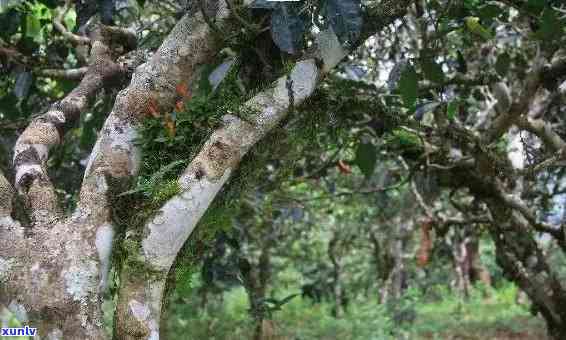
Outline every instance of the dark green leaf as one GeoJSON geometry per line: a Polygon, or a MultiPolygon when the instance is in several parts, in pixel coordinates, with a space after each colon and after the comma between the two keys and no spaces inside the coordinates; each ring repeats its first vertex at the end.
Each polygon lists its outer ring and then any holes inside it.
{"type": "Polygon", "coordinates": [[[503,11],[499,6],[492,4],[486,4],[488,5],[481,6],[478,11],[479,17],[483,20],[493,19],[497,17],[503,13],[503,11]]]}
{"type": "Polygon", "coordinates": [[[402,72],[406,69],[409,64],[406,60],[402,60],[397,63],[394,66],[390,72],[387,82],[388,87],[391,91],[392,90],[398,87],[398,84],[400,80],[402,72]]]}
{"type": "Polygon", "coordinates": [[[85,124],[85,125],[81,131],[82,131],[80,138],[79,145],[80,143],[81,148],[85,149],[92,148],[96,141],[97,136],[96,132],[97,131],[92,128],[91,124],[85,124]]]}
{"type": "Polygon", "coordinates": [[[0,14],[0,34],[4,39],[8,40],[10,36],[17,32],[20,25],[21,16],[20,12],[12,8],[4,13],[0,14]]]}
{"type": "Polygon", "coordinates": [[[458,101],[457,100],[453,100],[449,102],[447,106],[447,117],[449,120],[453,120],[455,118],[459,105],[458,101]]]}
{"type": "Polygon", "coordinates": [[[327,0],[325,11],[330,24],[341,42],[344,44],[353,44],[359,37],[363,22],[361,8],[361,0],[327,0]]]}
{"type": "Polygon", "coordinates": [[[409,65],[401,72],[401,75],[398,87],[405,106],[409,108],[410,110],[414,110],[414,108],[418,94],[418,79],[417,74],[413,66],[409,65]]]}
{"type": "Polygon", "coordinates": [[[550,8],[546,8],[543,13],[541,18],[539,21],[540,29],[535,33],[538,39],[550,41],[562,37],[562,30],[564,26],[561,23],[556,12],[550,8]]]}
{"type": "Polygon", "coordinates": [[[369,142],[365,141],[361,141],[357,148],[356,153],[355,163],[360,169],[364,175],[368,178],[372,175],[376,166],[377,160],[377,150],[376,146],[369,142]]]}
{"type": "Polygon", "coordinates": [[[506,75],[510,68],[511,63],[511,59],[510,55],[506,53],[503,53],[498,56],[496,61],[495,68],[496,72],[502,77],[506,75]]]}
{"type": "Polygon", "coordinates": [[[297,54],[301,48],[303,43],[303,36],[305,28],[305,22],[299,12],[299,8],[296,4],[280,3],[272,13],[271,22],[271,31],[272,39],[281,50],[290,54],[297,54]]]}
{"type": "Polygon", "coordinates": [[[524,6],[525,9],[533,14],[538,15],[542,12],[546,5],[546,1],[544,0],[528,0],[526,4],[524,6]]]}
{"type": "Polygon", "coordinates": [[[434,61],[433,59],[429,58],[422,58],[421,61],[421,66],[423,70],[425,77],[430,80],[437,83],[441,83],[445,80],[445,76],[441,66],[434,61]]]}
{"type": "Polygon", "coordinates": [[[294,298],[300,295],[301,294],[292,294],[284,298],[278,302],[278,306],[282,306],[287,303],[291,301],[294,298]]]}
{"type": "Polygon", "coordinates": [[[457,61],[458,65],[457,67],[457,71],[463,74],[466,74],[468,69],[467,68],[467,63],[463,56],[463,55],[459,49],[457,52],[457,61]]]}
{"type": "Polygon", "coordinates": [[[23,100],[24,99],[28,96],[31,85],[33,81],[33,77],[31,73],[31,72],[24,71],[24,72],[19,73],[16,79],[15,87],[14,90],[14,94],[19,100],[23,100]]]}

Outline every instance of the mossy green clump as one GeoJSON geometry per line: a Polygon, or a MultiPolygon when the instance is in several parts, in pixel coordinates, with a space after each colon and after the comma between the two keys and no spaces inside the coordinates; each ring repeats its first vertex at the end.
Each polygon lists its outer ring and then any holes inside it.
{"type": "MultiPolygon", "coordinates": [[[[206,212],[178,255],[174,270],[175,288],[182,296],[189,293],[193,284],[191,277],[200,270],[200,262],[203,256],[210,248],[220,232],[230,232],[235,219],[240,213],[247,197],[255,191],[270,192],[284,185],[299,170],[313,166],[305,163],[305,159],[336,148],[340,144],[339,140],[346,134],[341,120],[359,119],[357,112],[372,113],[375,102],[371,100],[363,105],[358,101],[352,101],[326,88],[302,105],[295,107],[288,117],[246,155],[232,176],[206,212]],[[328,116],[329,109],[336,111],[337,116],[328,116]],[[332,119],[337,119],[338,124],[333,124],[332,119]],[[256,183],[261,183],[261,188],[256,187],[256,183]]],[[[233,69],[215,93],[197,92],[187,104],[185,111],[177,113],[176,120],[177,131],[175,136],[169,136],[160,119],[149,119],[143,123],[138,141],[143,153],[142,169],[135,188],[121,197],[134,202],[135,209],[129,209],[133,214],[127,222],[130,230],[139,230],[163,203],[179,192],[177,178],[200,149],[211,133],[220,126],[221,117],[227,113],[235,115],[244,120],[257,113],[254,109],[242,106],[248,96],[243,96],[237,84],[237,71],[233,69]]],[[[126,266],[142,266],[134,259],[128,259],[140,249],[125,250],[126,266]]],[[[201,91],[207,87],[200,86],[201,91]]],[[[145,271],[149,268],[138,268],[145,271]]]]}
{"type": "Polygon", "coordinates": [[[163,183],[157,191],[152,195],[152,200],[155,205],[161,205],[177,194],[180,193],[181,189],[177,180],[176,179],[172,179],[163,183]]]}
{"type": "Polygon", "coordinates": [[[419,148],[423,145],[420,139],[415,133],[400,129],[396,129],[391,132],[391,136],[388,141],[397,145],[402,148],[419,148]]]}
{"type": "Polygon", "coordinates": [[[422,142],[418,135],[409,131],[401,129],[394,129],[385,139],[385,146],[389,149],[397,152],[401,152],[402,155],[409,158],[418,158],[424,151],[424,147],[422,142]]]}
{"type": "Polygon", "coordinates": [[[141,245],[139,241],[139,238],[134,235],[129,235],[129,237],[124,238],[120,243],[120,247],[116,253],[120,255],[119,267],[119,271],[121,274],[121,279],[136,280],[140,278],[143,282],[151,279],[156,280],[168,274],[160,270],[156,270],[145,262],[141,256],[141,245]]]}

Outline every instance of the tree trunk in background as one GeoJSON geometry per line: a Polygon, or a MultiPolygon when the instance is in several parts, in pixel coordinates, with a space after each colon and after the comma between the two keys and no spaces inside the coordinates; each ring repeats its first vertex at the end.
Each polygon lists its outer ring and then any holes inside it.
{"type": "Polygon", "coordinates": [[[472,286],[478,281],[487,286],[491,286],[491,277],[489,271],[482,265],[479,252],[479,240],[477,232],[473,228],[473,226],[467,226],[461,230],[455,230],[455,234],[452,241],[452,252],[456,277],[456,288],[463,298],[469,298],[469,293],[472,286]]]}
{"type": "Polygon", "coordinates": [[[271,250],[273,241],[269,235],[261,241],[261,246],[260,255],[256,265],[244,258],[240,259],[239,267],[243,277],[244,285],[248,296],[250,307],[250,315],[254,318],[255,322],[254,330],[252,340],[258,340],[271,339],[274,333],[273,324],[269,318],[270,316],[266,308],[265,300],[268,286],[271,276],[271,250]]]}
{"type": "Polygon", "coordinates": [[[391,255],[393,259],[393,263],[392,270],[382,289],[381,296],[381,302],[386,303],[392,299],[399,299],[402,295],[407,285],[406,281],[407,279],[405,264],[406,266],[405,259],[408,252],[408,248],[413,227],[413,220],[405,221],[397,220],[398,229],[391,246],[391,255]]]}
{"type": "Polygon", "coordinates": [[[483,264],[481,260],[479,247],[480,243],[479,236],[477,233],[473,233],[470,237],[470,242],[468,242],[468,249],[467,249],[469,260],[470,274],[469,274],[471,282],[472,283],[480,282],[486,286],[491,288],[492,282],[491,275],[487,268],[483,264]]]}
{"type": "Polygon", "coordinates": [[[329,242],[327,252],[333,267],[332,268],[332,292],[334,300],[334,304],[333,315],[336,318],[342,318],[344,311],[344,303],[343,290],[341,286],[341,264],[339,260],[340,257],[337,253],[337,246],[339,241],[338,236],[335,230],[333,237],[329,242]]]}
{"type": "Polygon", "coordinates": [[[469,292],[471,284],[470,279],[470,255],[468,251],[468,244],[470,241],[470,237],[468,236],[459,237],[459,234],[453,243],[452,248],[452,252],[455,265],[456,277],[456,286],[457,290],[465,300],[469,298],[469,292]]]}
{"type": "MultiPolygon", "coordinates": [[[[394,259],[391,255],[379,240],[377,232],[370,232],[370,241],[372,245],[373,259],[374,264],[376,273],[376,281],[377,287],[384,287],[393,270],[394,266],[394,259]]],[[[378,291],[378,302],[383,304],[382,297],[382,291],[378,291]]]]}
{"type": "Polygon", "coordinates": [[[478,177],[468,172],[467,185],[473,195],[484,202],[493,217],[493,222],[488,224],[488,230],[495,243],[497,264],[502,268],[507,279],[517,284],[529,297],[533,304],[533,309],[543,316],[547,324],[550,336],[555,339],[566,339],[566,291],[556,272],[549,265],[532,232],[532,227],[530,223],[536,223],[533,218],[529,222],[525,216],[510,208],[510,204],[519,205],[518,200],[515,196],[503,192],[502,186],[491,177],[485,176],[478,177]]]}

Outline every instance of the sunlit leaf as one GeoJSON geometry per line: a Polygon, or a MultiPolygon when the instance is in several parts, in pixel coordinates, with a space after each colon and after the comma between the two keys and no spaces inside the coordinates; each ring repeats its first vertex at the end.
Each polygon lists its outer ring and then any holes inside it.
{"type": "Polygon", "coordinates": [[[454,100],[453,100],[449,102],[447,106],[447,117],[449,120],[453,120],[455,118],[459,105],[458,101],[454,100]]]}
{"type": "Polygon", "coordinates": [[[77,16],[75,11],[74,9],[70,9],[65,15],[64,18],[64,22],[66,27],[69,31],[73,31],[76,25],[77,16]]]}

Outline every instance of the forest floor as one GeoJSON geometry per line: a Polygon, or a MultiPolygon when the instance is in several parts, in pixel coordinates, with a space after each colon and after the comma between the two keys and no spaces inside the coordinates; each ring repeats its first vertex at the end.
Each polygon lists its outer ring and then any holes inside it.
{"type": "Polygon", "coordinates": [[[542,319],[531,314],[527,305],[520,305],[516,303],[516,290],[512,288],[504,288],[500,290],[491,290],[490,296],[481,296],[477,294],[465,302],[452,298],[445,299],[440,302],[418,305],[417,310],[417,317],[409,332],[413,335],[410,339],[476,340],[547,340],[545,325],[542,319]]]}
{"type": "Polygon", "coordinates": [[[492,325],[488,324],[479,325],[475,328],[469,327],[472,325],[465,325],[460,329],[448,329],[438,332],[424,332],[415,338],[421,340],[427,339],[460,340],[551,340],[547,337],[543,322],[535,318],[516,318],[509,321],[517,325],[521,328],[532,327],[531,329],[515,329],[495,324],[492,325]]]}
{"type": "MultiPolygon", "coordinates": [[[[352,303],[343,317],[338,319],[331,316],[332,304],[328,303],[313,304],[310,300],[303,300],[300,296],[283,306],[282,310],[275,312],[272,325],[275,336],[268,339],[287,340],[550,340],[546,335],[545,324],[541,318],[531,315],[528,304],[517,304],[517,289],[512,285],[508,284],[497,288],[481,289],[473,289],[469,299],[465,300],[443,288],[438,289],[435,294],[429,293],[426,297],[418,293],[410,292],[391,309],[374,301],[352,303]]],[[[231,340],[251,339],[254,326],[253,320],[248,315],[248,300],[244,289],[234,289],[223,295],[222,301],[210,300],[208,309],[195,314],[198,298],[188,299],[189,303],[176,306],[169,327],[173,338],[196,340],[200,339],[231,340]]],[[[280,296],[290,295],[286,292],[280,296]]]]}

